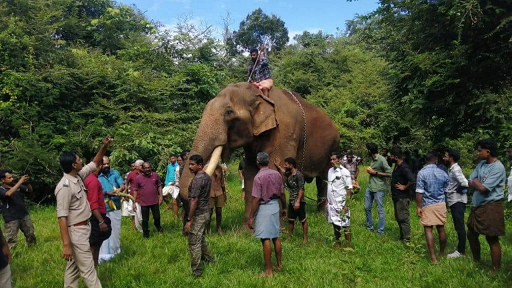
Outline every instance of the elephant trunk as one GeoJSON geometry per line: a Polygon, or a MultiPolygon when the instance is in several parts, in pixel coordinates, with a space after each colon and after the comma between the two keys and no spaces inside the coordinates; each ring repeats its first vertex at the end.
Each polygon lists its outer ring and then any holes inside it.
{"type": "MultiPolygon", "coordinates": [[[[227,143],[227,126],[224,121],[222,111],[215,102],[214,99],[208,104],[203,113],[202,119],[191,149],[190,155],[198,154],[202,156],[204,161],[203,166],[209,165],[205,171],[211,176],[216,167],[221,160],[223,151],[226,153],[224,148],[227,143]]],[[[188,169],[188,161],[186,162],[180,182],[180,191],[181,195],[184,199],[188,199],[188,188],[190,183],[194,176],[192,172],[188,169]]]]}

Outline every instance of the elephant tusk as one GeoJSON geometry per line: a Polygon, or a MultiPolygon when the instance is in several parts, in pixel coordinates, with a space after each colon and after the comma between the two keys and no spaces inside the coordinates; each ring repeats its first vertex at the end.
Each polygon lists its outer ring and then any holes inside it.
{"type": "Polygon", "coordinates": [[[220,160],[223,148],[222,146],[217,146],[212,153],[210,160],[206,168],[205,172],[210,176],[213,174],[220,160]]]}

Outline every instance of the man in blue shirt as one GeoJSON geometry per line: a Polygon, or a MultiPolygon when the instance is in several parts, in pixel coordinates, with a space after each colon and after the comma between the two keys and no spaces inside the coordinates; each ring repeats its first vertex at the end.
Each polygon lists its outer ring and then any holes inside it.
{"type": "MultiPolygon", "coordinates": [[[[175,185],[176,179],[176,170],[178,169],[179,165],[177,162],[177,158],[174,154],[170,158],[170,164],[168,164],[166,177],[164,182],[164,186],[175,185]]],[[[168,195],[164,195],[164,201],[166,202],[167,206],[167,210],[171,209],[172,207],[175,216],[178,217],[178,205],[176,199],[173,199],[171,195],[167,194],[168,195]]]]}
{"type": "Polygon", "coordinates": [[[102,186],[103,192],[105,195],[105,203],[107,210],[107,217],[109,217],[111,221],[112,231],[111,236],[105,241],[103,243],[100,249],[99,262],[111,260],[115,255],[120,253],[120,241],[121,219],[122,215],[121,208],[121,200],[117,193],[124,192],[125,188],[124,180],[123,179],[118,171],[110,168],[110,159],[104,155],[103,159],[103,163],[101,166],[101,173],[97,176],[102,186]]]}
{"type": "Polygon", "coordinates": [[[446,221],[447,211],[445,201],[445,191],[448,185],[449,181],[448,175],[442,170],[437,167],[438,155],[433,152],[426,154],[425,160],[427,165],[419,171],[417,178],[416,193],[417,214],[420,218],[421,223],[424,227],[425,236],[428,250],[430,254],[432,263],[438,264],[435,253],[435,248],[433,236],[433,226],[436,227],[439,235],[440,251],[440,256],[444,255],[447,241],[447,237],[444,228],[446,221]]]}
{"type": "Polygon", "coordinates": [[[467,224],[468,230],[467,234],[474,260],[480,263],[480,251],[479,234],[485,235],[490,248],[493,269],[499,270],[501,262],[501,246],[499,240],[499,236],[505,236],[504,212],[503,203],[506,174],[504,166],[497,158],[498,153],[496,143],[490,139],[484,139],[477,142],[478,156],[482,160],[471,174],[469,178],[468,186],[474,189],[472,201],[473,206],[469,216],[467,224]]]}

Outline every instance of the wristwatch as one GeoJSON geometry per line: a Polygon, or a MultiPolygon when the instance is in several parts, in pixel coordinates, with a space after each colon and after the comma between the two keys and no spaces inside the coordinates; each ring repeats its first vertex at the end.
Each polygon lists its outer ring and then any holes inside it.
{"type": "Polygon", "coordinates": [[[193,220],[187,217],[187,222],[191,222],[193,220]]]}

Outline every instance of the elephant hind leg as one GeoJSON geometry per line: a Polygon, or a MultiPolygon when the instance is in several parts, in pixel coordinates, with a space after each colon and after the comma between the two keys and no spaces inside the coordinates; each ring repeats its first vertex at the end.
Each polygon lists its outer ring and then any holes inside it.
{"type": "Polygon", "coordinates": [[[322,176],[318,176],[316,177],[317,195],[317,207],[318,211],[324,211],[326,207],[327,197],[326,198],[327,190],[327,183],[325,182],[326,178],[322,176]]]}

